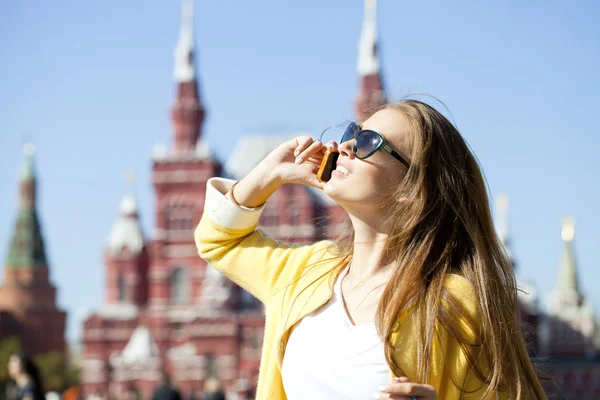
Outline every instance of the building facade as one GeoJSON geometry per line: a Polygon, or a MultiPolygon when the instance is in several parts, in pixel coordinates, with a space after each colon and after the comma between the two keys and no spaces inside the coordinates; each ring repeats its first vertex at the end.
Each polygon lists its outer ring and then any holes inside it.
{"type": "MultiPolygon", "coordinates": [[[[161,371],[168,371],[173,381],[186,394],[201,386],[207,378],[219,378],[230,398],[251,397],[257,378],[264,323],[263,310],[255,299],[229,281],[198,257],[194,243],[193,232],[203,212],[206,182],[211,177],[224,175],[237,179],[243,176],[288,136],[247,135],[240,138],[229,161],[223,166],[213,157],[202,135],[206,113],[200,93],[197,70],[194,61],[194,37],[192,4],[184,0],[180,35],[175,52],[174,78],[176,85],[176,97],[171,113],[173,134],[170,150],[157,146],[152,162],[152,179],[155,195],[155,226],[150,238],[143,232],[133,190],[123,196],[118,217],[105,243],[106,293],[104,304],[83,322],[83,385],[86,393],[111,393],[119,399],[127,389],[136,389],[145,397],[158,385],[161,371]]],[[[552,371],[562,376],[560,385],[578,384],[582,387],[600,387],[597,376],[600,366],[590,339],[596,332],[592,311],[572,283],[562,288],[552,315],[541,315],[537,299],[531,289],[521,299],[523,320],[531,327],[530,350],[533,355],[549,355],[557,358],[552,371]],[[570,343],[570,337],[554,332],[559,320],[585,337],[581,345],[567,354],[561,353],[553,343],[570,343]],[[551,332],[540,339],[535,333],[540,325],[551,332]],[[570,315],[566,320],[562,316],[567,303],[570,315]],[[586,371],[577,376],[575,366],[586,371]]],[[[279,240],[308,243],[325,238],[336,238],[344,230],[343,211],[320,191],[297,185],[285,185],[270,198],[261,217],[260,228],[279,240]]],[[[358,53],[358,87],[355,105],[356,118],[361,121],[386,100],[377,49],[377,32],[375,0],[367,0],[358,53]]],[[[499,234],[510,251],[507,225],[504,234],[499,234]]],[[[508,203],[498,206],[507,218],[508,203]]]]}

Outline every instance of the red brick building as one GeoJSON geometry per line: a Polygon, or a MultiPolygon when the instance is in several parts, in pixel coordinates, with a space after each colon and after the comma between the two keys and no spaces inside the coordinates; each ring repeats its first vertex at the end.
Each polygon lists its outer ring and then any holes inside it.
{"type": "Polygon", "coordinates": [[[4,269],[4,279],[0,287],[0,340],[10,337],[18,337],[25,351],[34,356],[52,351],[65,352],[65,337],[66,313],[56,307],[56,289],[49,280],[50,274],[42,232],[37,210],[37,180],[33,161],[34,149],[33,144],[29,143],[25,146],[25,158],[20,178],[20,194],[19,207],[8,254],[4,269]]]}
{"type": "MultiPolygon", "coordinates": [[[[200,95],[194,57],[194,41],[191,4],[184,1],[180,36],[175,55],[176,98],[172,111],[173,142],[170,151],[158,148],[152,160],[156,226],[150,239],[142,232],[135,198],[131,192],[123,197],[119,215],[105,244],[106,296],[104,305],[85,320],[83,330],[83,383],[86,392],[113,392],[118,398],[127,388],[136,388],[146,397],[158,384],[160,371],[167,370],[175,384],[187,394],[209,377],[219,378],[231,399],[252,391],[257,377],[264,322],[261,306],[249,295],[226,279],[197,256],[192,233],[202,214],[206,181],[211,177],[221,175],[241,178],[277,145],[289,137],[250,135],[241,137],[228,163],[224,167],[211,154],[202,136],[205,111],[200,95]]],[[[535,331],[538,326],[550,326],[551,335],[539,339],[535,334],[531,336],[531,353],[559,357],[551,368],[561,375],[560,387],[580,393],[581,388],[591,393],[599,388],[598,373],[599,365],[591,338],[595,336],[596,326],[589,331],[589,311],[573,311],[569,330],[563,329],[553,332],[553,317],[540,313],[537,298],[532,294],[521,297],[523,318],[535,331]],[[573,329],[585,336],[584,350],[562,355],[552,343],[571,343],[567,336],[573,329]]],[[[261,229],[277,239],[305,243],[338,236],[342,229],[342,210],[319,191],[296,185],[282,187],[269,201],[260,220],[261,229]]],[[[374,2],[367,0],[359,48],[358,67],[359,83],[355,105],[356,119],[363,120],[371,108],[386,101],[377,51],[377,29],[374,2]]],[[[570,310],[578,310],[582,297],[575,296],[570,310]]],[[[509,251],[508,229],[499,233],[509,251]]]]}

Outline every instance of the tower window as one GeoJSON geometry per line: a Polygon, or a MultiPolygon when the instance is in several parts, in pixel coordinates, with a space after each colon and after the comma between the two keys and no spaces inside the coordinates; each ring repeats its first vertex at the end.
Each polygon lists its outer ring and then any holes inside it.
{"type": "Polygon", "coordinates": [[[187,273],[185,267],[181,266],[176,266],[172,273],[171,280],[171,299],[173,303],[178,304],[182,304],[187,302],[188,298],[188,290],[187,273]]]}
{"type": "Polygon", "coordinates": [[[126,285],[124,277],[121,274],[117,279],[118,300],[119,301],[125,301],[127,300],[126,291],[126,285]]]}

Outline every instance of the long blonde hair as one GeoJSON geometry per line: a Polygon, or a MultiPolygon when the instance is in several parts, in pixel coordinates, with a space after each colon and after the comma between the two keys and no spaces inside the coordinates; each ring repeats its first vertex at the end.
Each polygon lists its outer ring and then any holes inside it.
{"type": "MultiPolygon", "coordinates": [[[[483,397],[487,398],[500,391],[515,399],[533,396],[539,399],[546,397],[530,359],[520,327],[517,297],[517,287],[513,267],[494,229],[486,184],[477,160],[458,131],[449,120],[431,106],[416,100],[404,100],[383,107],[401,112],[409,123],[409,137],[412,147],[410,157],[411,165],[386,206],[394,223],[386,243],[385,258],[395,261],[396,266],[378,304],[376,320],[377,328],[384,341],[387,362],[395,376],[405,375],[394,357],[393,335],[402,313],[410,307],[423,335],[417,335],[418,350],[417,381],[427,382],[431,370],[432,348],[438,326],[443,327],[462,347],[473,373],[488,386],[483,397]],[[468,280],[476,293],[482,328],[477,333],[477,341],[487,357],[489,367],[484,372],[477,362],[477,356],[472,348],[473,341],[457,326],[457,321],[471,319],[459,301],[444,286],[445,277],[450,273],[458,274],[468,280]]],[[[347,257],[353,246],[348,246],[347,257]]]]}

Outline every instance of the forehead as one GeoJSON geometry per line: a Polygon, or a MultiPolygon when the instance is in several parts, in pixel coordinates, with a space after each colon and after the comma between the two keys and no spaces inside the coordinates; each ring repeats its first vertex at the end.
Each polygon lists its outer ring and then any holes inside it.
{"type": "Polygon", "coordinates": [[[361,128],[375,131],[381,134],[392,147],[403,154],[408,155],[409,144],[408,123],[407,119],[400,111],[388,108],[379,111],[374,114],[361,125],[361,128]]]}

